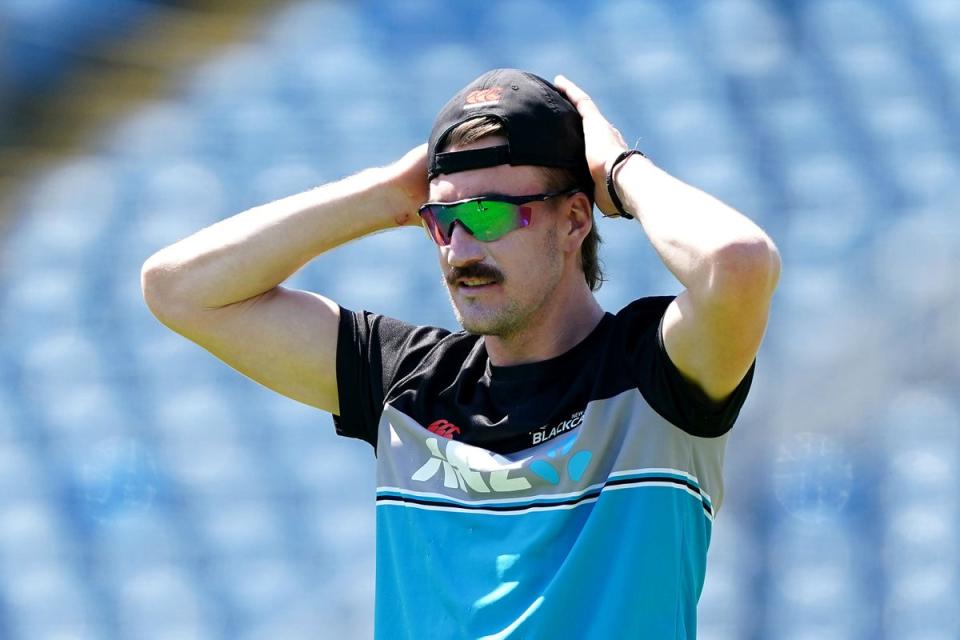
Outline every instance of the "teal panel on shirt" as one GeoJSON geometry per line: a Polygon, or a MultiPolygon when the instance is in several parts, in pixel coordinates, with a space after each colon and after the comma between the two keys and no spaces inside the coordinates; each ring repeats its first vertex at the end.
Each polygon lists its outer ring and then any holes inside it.
{"type": "Polygon", "coordinates": [[[394,503],[378,505],[377,638],[395,640],[404,638],[499,639],[515,638],[606,640],[613,638],[693,639],[696,634],[695,609],[702,585],[711,526],[699,500],[677,487],[650,485],[605,490],[596,501],[569,508],[506,514],[473,513],[460,510],[443,511],[394,503]]]}

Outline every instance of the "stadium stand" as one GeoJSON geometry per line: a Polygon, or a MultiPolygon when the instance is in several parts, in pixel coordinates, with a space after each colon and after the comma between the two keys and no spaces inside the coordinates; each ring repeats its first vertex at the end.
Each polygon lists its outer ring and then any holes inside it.
{"type": "MultiPolygon", "coordinates": [[[[0,258],[0,636],[11,640],[365,638],[373,633],[373,459],[365,444],[336,438],[329,416],[270,393],[156,323],[139,294],[140,265],[153,251],[234,212],[390,160],[424,139],[436,111],[461,84],[490,67],[515,65],[549,77],[562,72],[584,86],[623,133],[666,169],[740,208],[772,233],[784,256],[784,274],[751,396],[729,443],[727,501],[717,520],[700,612],[699,637],[705,640],[936,640],[960,637],[957,472],[960,455],[960,227],[955,219],[960,185],[960,4],[952,0],[768,0],[555,2],[520,0],[473,3],[302,0],[275,7],[252,35],[172,77],[172,90],[96,131],[87,145],[20,184],[0,258]]],[[[315,259],[287,284],[324,293],[344,305],[457,330],[426,236],[409,228],[356,241],[315,259]]],[[[162,2],[0,0],[0,98],[54,86],[79,56],[154,19],[162,2]]],[[[608,280],[597,297],[610,310],[640,295],[677,293],[679,287],[642,235],[599,221],[608,280]]]]}

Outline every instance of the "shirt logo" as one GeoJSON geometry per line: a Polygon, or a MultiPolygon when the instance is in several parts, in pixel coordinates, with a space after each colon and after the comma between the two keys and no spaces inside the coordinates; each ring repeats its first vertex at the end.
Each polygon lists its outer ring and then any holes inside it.
{"type": "Polygon", "coordinates": [[[520,463],[514,463],[490,451],[453,440],[448,440],[444,451],[440,450],[438,438],[429,438],[424,442],[431,456],[411,477],[412,481],[427,482],[443,470],[444,486],[451,489],[458,488],[467,493],[487,493],[514,492],[529,489],[532,485],[526,477],[510,477],[510,472],[523,465],[520,463]]]}
{"type": "Polygon", "coordinates": [[[554,438],[579,426],[582,422],[584,410],[573,413],[570,418],[552,426],[550,425],[545,425],[538,430],[531,432],[532,440],[532,444],[536,445],[554,438]]]}
{"type": "Polygon", "coordinates": [[[584,475],[591,461],[593,451],[582,449],[567,457],[578,438],[572,437],[566,443],[547,452],[547,457],[533,461],[530,466],[531,471],[553,485],[558,485],[563,477],[562,470],[566,469],[566,475],[575,482],[579,482],[584,475]],[[560,462],[565,458],[565,463],[560,462]]]}
{"type": "Polygon", "coordinates": [[[427,428],[429,431],[447,439],[452,439],[454,435],[461,432],[460,428],[448,421],[443,419],[440,419],[430,424],[427,428]]]}
{"type": "Polygon", "coordinates": [[[483,106],[499,103],[503,91],[501,87],[493,87],[488,89],[480,89],[471,92],[465,97],[463,109],[477,108],[483,106]]]}

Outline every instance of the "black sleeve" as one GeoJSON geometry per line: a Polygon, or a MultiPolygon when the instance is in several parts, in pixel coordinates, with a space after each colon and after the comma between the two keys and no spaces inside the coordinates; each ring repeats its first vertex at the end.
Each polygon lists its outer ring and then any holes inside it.
{"type": "Polygon", "coordinates": [[[364,311],[354,312],[341,306],[336,359],[336,372],[340,414],[332,416],[336,431],[341,436],[358,438],[366,441],[376,448],[378,425],[386,397],[393,383],[411,371],[448,331],[437,327],[415,326],[393,318],[364,311]]]}
{"type": "Polygon", "coordinates": [[[755,361],[731,395],[721,403],[713,402],[699,386],[685,378],[668,356],[662,339],[662,326],[664,314],[673,296],[643,298],[627,306],[619,315],[625,315],[628,344],[627,353],[633,367],[636,384],[652,408],[671,423],[692,435],[702,437],[718,437],[728,432],[733,426],[750,389],[756,365],[755,361]]]}

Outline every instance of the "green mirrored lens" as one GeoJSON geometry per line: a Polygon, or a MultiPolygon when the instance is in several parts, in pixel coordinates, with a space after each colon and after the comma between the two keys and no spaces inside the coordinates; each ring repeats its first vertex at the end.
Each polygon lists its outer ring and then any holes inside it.
{"type": "Polygon", "coordinates": [[[455,221],[460,221],[473,236],[482,241],[494,241],[511,231],[525,225],[527,221],[520,215],[521,206],[494,200],[479,200],[442,208],[436,212],[437,221],[448,242],[452,229],[451,225],[455,221]]]}

